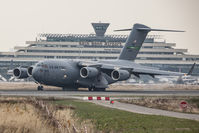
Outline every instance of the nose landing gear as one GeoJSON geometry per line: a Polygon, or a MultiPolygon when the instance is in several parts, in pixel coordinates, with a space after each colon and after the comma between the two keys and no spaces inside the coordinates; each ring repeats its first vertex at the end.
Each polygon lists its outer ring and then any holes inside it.
{"type": "Polygon", "coordinates": [[[89,91],[93,91],[93,88],[89,87],[88,89],[89,91]]]}
{"type": "Polygon", "coordinates": [[[38,92],[39,91],[43,91],[43,86],[41,85],[37,87],[38,92]]]}

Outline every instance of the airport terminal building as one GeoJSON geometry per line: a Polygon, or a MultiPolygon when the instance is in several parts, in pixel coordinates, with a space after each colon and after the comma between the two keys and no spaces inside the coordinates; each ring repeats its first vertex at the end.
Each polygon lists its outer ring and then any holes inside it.
{"type": "MultiPolygon", "coordinates": [[[[26,46],[18,46],[14,47],[14,52],[0,52],[0,68],[1,66],[0,74],[8,79],[7,70],[12,69],[15,67],[22,66],[26,67],[32,65],[34,65],[37,61],[47,59],[69,59],[100,60],[108,60],[117,58],[128,36],[126,35],[106,35],[105,33],[110,23],[92,23],[93,29],[94,27],[95,34],[42,34],[38,34],[35,41],[26,41],[26,46]]],[[[195,55],[185,54],[189,51],[186,49],[179,49],[175,48],[176,44],[174,43],[168,43],[161,37],[157,35],[148,35],[135,61],[136,62],[145,65],[153,67],[157,67],[163,70],[166,70],[180,72],[188,72],[188,71],[194,62],[199,63],[199,55],[195,55]]],[[[199,65],[196,66],[192,74],[199,75],[199,65]]]]}

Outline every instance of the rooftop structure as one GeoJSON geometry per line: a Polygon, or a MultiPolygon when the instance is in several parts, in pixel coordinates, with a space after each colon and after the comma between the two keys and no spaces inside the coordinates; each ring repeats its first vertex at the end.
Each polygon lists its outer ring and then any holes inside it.
{"type": "Polygon", "coordinates": [[[96,34],[96,36],[104,36],[105,33],[109,25],[109,23],[92,23],[92,25],[96,34]]]}

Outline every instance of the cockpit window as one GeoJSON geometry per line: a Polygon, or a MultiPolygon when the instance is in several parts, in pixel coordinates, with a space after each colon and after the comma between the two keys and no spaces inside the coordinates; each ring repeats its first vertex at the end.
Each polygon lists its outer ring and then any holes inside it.
{"type": "Polygon", "coordinates": [[[42,68],[47,68],[49,67],[45,64],[42,64],[42,68]]]}
{"type": "Polygon", "coordinates": [[[36,66],[38,67],[47,68],[49,67],[47,65],[42,63],[38,63],[36,66]]]}
{"type": "Polygon", "coordinates": [[[37,64],[37,67],[41,67],[41,64],[37,64]]]}

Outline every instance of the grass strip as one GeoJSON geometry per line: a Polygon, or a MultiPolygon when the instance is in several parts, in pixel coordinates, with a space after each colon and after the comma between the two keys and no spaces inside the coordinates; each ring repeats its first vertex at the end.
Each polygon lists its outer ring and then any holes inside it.
{"type": "Polygon", "coordinates": [[[64,105],[69,106],[69,105],[74,107],[75,109],[75,115],[81,119],[84,120],[89,120],[93,123],[94,123],[97,129],[102,131],[105,132],[113,132],[138,133],[136,132],[143,133],[159,133],[157,132],[166,133],[170,132],[175,133],[198,133],[199,131],[199,123],[198,121],[182,119],[163,116],[150,115],[146,115],[129,112],[116,109],[109,108],[101,106],[91,103],[82,101],[70,100],[56,100],[52,103],[56,104],[64,106],[64,105]]]}

